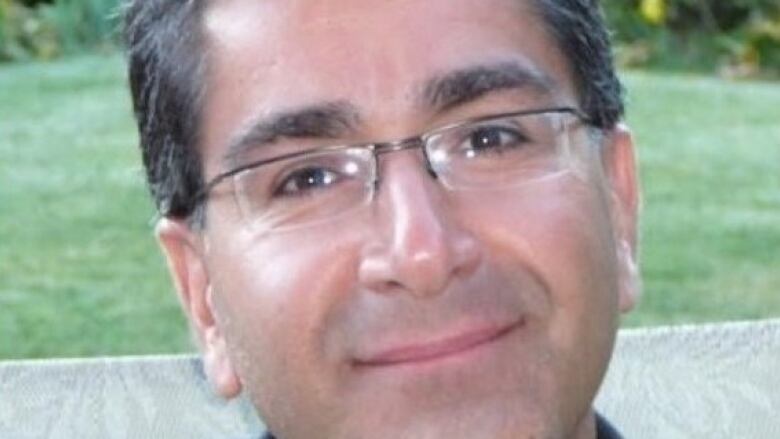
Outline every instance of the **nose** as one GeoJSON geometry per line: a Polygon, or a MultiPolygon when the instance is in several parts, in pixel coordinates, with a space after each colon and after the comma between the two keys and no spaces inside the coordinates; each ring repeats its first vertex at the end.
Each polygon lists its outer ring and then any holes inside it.
{"type": "Polygon", "coordinates": [[[478,266],[481,257],[477,239],[461,225],[456,208],[442,188],[426,169],[419,152],[411,151],[401,151],[386,156],[382,161],[382,177],[374,201],[373,233],[364,249],[359,269],[359,276],[362,284],[373,291],[385,293],[401,291],[419,298],[430,297],[444,292],[451,281],[458,276],[466,276],[478,266]]]}

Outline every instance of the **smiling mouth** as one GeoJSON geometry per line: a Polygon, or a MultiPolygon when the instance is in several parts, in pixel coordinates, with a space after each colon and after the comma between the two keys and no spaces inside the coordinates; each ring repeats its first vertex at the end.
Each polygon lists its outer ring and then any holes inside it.
{"type": "Polygon", "coordinates": [[[507,325],[486,327],[469,331],[439,340],[418,344],[412,344],[391,348],[380,352],[365,359],[358,359],[354,364],[359,367],[387,367],[407,365],[420,365],[466,354],[480,347],[494,343],[503,338],[511,332],[524,324],[524,318],[507,325]]]}

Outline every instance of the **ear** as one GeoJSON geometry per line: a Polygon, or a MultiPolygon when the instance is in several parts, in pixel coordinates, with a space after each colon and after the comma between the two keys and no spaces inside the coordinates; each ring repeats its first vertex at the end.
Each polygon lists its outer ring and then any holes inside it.
{"type": "Polygon", "coordinates": [[[620,282],[619,303],[620,311],[624,313],[633,309],[641,295],[641,285],[638,267],[638,218],[640,203],[640,192],[638,183],[634,141],[631,132],[625,124],[618,124],[612,131],[607,134],[603,159],[604,168],[610,194],[610,206],[615,234],[615,240],[620,272],[620,282]]]}
{"type": "Polygon", "coordinates": [[[209,280],[202,235],[194,230],[183,220],[163,218],[156,225],[156,236],[167,261],[168,267],[175,284],[180,304],[188,320],[192,331],[201,350],[205,371],[216,392],[227,399],[237,396],[241,390],[241,385],[228,354],[227,344],[218,323],[213,302],[213,290],[209,280]]]}

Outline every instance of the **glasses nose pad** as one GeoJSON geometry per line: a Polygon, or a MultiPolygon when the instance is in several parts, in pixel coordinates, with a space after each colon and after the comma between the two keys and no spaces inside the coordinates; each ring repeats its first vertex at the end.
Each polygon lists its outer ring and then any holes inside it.
{"type": "Polygon", "coordinates": [[[421,146],[422,153],[424,157],[426,171],[431,178],[435,180],[439,180],[439,172],[435,168],[433,162],[432,162],[424,143],[421,146]]]}
{"type": "Polygon", "coordinates": [[[439,179],[438,173],[434,170],[430,164],[426,164],[426,169],[429,176],[434,179],[437,180],[439,179]]]}
{"type": "Polygon", "coordinates": [[[440,180],[439,174],[429,154],[428,147],[428,143],[425,139],[421,138],[415,138],[409,140],[408,145],[405,149],[419,148],[422,154],[424,161],[425,171],[432,179],[436,180],[440,180]]]}
{"type": "Polygon", "coordinates": [[[444,151],[435,147],[435,143],[440,139],[433,138],[420,142],[420,148],[425,158],[425,169],[432,178],[446,185],[442,177],[447,167],[449,158],[447,152],[444,151]]]}

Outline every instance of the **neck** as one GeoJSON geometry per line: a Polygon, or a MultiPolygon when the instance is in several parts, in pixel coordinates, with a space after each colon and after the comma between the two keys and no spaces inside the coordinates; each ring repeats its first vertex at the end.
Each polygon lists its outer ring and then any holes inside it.
{"type": "Polygon", "coordinates": [[[593,410],[589,410],[587,414],[583,418],[575,429],[570,439],[597,439],[596,418],[595,412],[593,410]]]}

